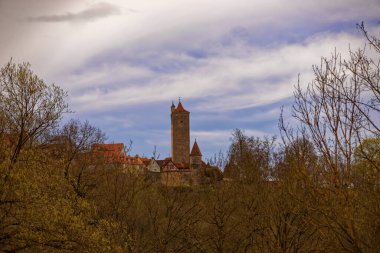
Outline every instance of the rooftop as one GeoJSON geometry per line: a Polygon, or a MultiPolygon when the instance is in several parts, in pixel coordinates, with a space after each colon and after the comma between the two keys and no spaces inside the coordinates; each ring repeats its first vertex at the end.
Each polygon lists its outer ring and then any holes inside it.
{"type": "Polygon", "coordinates": [[[189,113],[189,111],[185,110],[180,100],[177,107],[173,112],[176,113],[189,113]]]}
{"type": "Polygon", "coordinates": [[[202,156],[201,152],[196,140],[195,141],[192,148],[190,155],[191,156],[202,156]]]}

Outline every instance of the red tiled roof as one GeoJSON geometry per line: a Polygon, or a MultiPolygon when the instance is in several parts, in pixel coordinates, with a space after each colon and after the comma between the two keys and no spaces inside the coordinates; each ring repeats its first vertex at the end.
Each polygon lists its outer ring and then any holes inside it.
{"type": "Polygon", "coordinates": [[[161,168],[165,162],[165,160],[156,160],[157,163],[160,167],[161,168]]]}
{"type": "Polygon", "coordinates": [[[177,107],[173,112],[176,113],[180,113],[184,112],[185,113],[190,113],[186,110],[185,110],[180,100],[177,107]]]}
{"type": "Polygon", "coordinates": [[[124,144],[122,143],[117,143],[115,144],[94,144],[91,146],[91,150],[94,151],[101,151],[116,152],[120,154],[124,149],[124,144]]]}
{"type": "Polygon", "coordinates": [[[192,148],[190,155],[191,156],[202,156],[202,155],[196,140],[195,141],[192,148]]]}
{"type": "Polygon", "coordinates": [[[93,144],[91,147],[91,151],[85,154],[86,158],[97,162],[110,164],[114,163],[136,165],[142,165],[146,162],[150,161],[150,159],[143,157],[134,156],[126,155],[124,151],[124,144],[120,143],[114,144],[93,144]]]}
{"type": "Polygon", "coordinates": [[[175,170],[178,171],[188,170],[189,168],[189,164],[187,163],[175,163],[173,162],[171,157],[169,157],[162,160],[156,160],[161,169],[161,170],[170,163],[171,163],[175,166],[175,170]]]}
{"type": "Polygon", "coordinates": [[[178,169],[182,170],[185,169],[189,169],[189,164],[187,163],[174,163],[178,169]]]}
{"type": "Polygon", "coordinates": [[[116,143],[118,144],[94,144],[91,146],[91,150],[88,154],[87,152],[87,157],[98,162],[103,163],[122,163],[126,162],[126,157],[124,153],[124,144],[120,143],[116,143]]]}

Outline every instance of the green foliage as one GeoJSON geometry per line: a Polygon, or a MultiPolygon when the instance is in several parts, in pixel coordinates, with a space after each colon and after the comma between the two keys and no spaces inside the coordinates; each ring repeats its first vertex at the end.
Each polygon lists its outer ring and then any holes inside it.
{"type": "Polygon", "coordinates": [[[9,252],[50,252],[54,251],[65,252],[87,252],[106,251],[107,247],[103,239],[103,230],[97,226],[94,217],[96,210],[90,201],[78,198],[73,189],[67,182],[63,176],[63,161],[51,156],[42,145],[43,137],[49,134],[57,125],[63,113],[67,111],[67,105],[64,101],[66,94],[62,89],[54,85],[47,85],[30,70],[30,65],[26,63],[17,65],[10,61],[0,72],[0,112],[1,117],[0,146],[1,153],[0,178],[0,251],[9,252]]]}
{"type": "MultiPolygon", "coordinates": [[[[94,208],[88,201],[78,198],[62,176],[62,171],[56,169],[63,165],[53,161],[37,150],[29,150],[21,153],[19,161],[13,165],[12,169],[5,178],[3,172],[1,180],[6,190],[2,192],[1,213],[3,214],[1,222],[2,229],[0,239],[0,247],[5,251],[14,251],[23,250],[35,252],[50,252],[54,250],[65,252],[69,251],[84,252],[91,252],[102,245],[102,232],[96,226],[91,225],[94,208]]],[[[1,167],[1,172],[8,171],[7,162],[2,162],[1,167]]]]}

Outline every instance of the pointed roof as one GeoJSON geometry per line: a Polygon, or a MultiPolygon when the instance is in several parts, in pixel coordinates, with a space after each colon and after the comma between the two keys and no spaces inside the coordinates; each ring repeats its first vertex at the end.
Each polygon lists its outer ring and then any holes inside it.
{"type": "Polygon", "coordinates": [[[173,112],[177,113],[181,112],[190,113],[186,110],[185,110],[181,102],[180,100],[177,107],[173,112]]]}
{"type": "Polygon", "coordinates": [[[190,155],[191,156],[202,156],[202,155],[196,140],[195,141],[192,148],[190,155]]]}

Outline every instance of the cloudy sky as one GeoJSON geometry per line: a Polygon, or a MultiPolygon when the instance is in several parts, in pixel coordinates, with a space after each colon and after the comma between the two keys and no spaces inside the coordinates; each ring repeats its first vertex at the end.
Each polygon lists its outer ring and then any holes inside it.
{"type": "Polygon", "coordinates": [[[0,0],[0,63],[2,67],[12,57],[15,62],[29,61],[34,71],[48,83],[55,83],[68,91],[70,108],[76,112],[65,117],[91,121],[108,135],[108,143],[133,141],[132,154],[151,155],[155,145],[162,158],[170,155],[170,105],[181,97],[185,108],[191,112],[191,138],[197,138],[201,150],[206,157],[228,148],[232,130],[236,128],[243,129],[248,135],[259,136],[278,134],[277,123],[281,106],[287,108],[291,105],[293,88],[300,73],[301,84],[306,85],[312,78],[311,66],[320,63],[320,56],[329,56],[334,49],[345,54],[349,48],[354,49],[364,45],[364,40],[356,28],[357,23],[364,21],[370,31],[376,35],[380,35],[380,1],[376,0],[165,0],[54,0],[0,0]]]}

